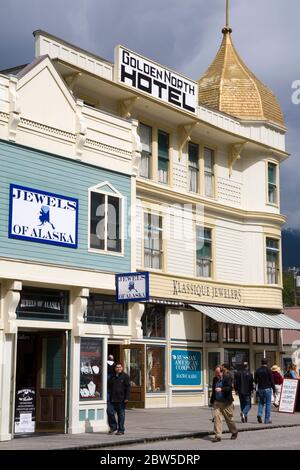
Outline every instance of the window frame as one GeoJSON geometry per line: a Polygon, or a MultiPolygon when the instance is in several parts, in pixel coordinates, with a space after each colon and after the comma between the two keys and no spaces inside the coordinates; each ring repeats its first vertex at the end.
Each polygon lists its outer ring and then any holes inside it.
{"type": "Polygon", "coordinates": [[[191,141],[187,143],[187,154],[186,152],[187,158],[187,172],[188,176],[187,185],[188,192],[194,194],[199,194],[201,185],[200,182],[200,174],[201,176],[200,168],[201,164],[200,163],[200,145],[197,143],[191,141]],[[197,167],[192,166],[190,163],[190,146],[194,146],[197,147],[197,167]],[[191,172],[191,168],[196,171],[196,190],[194,191],[190,188],[190,184],[191,180],[190,176],[191,172]]]}
{"type": "Polygon", "coordinates": [[[125,221],[124,214],[124,203],[125,197],[118,191],[107,181],[105,181],[99,185],[89,188],[88,193],[88,251],[90,252],[114,256],[124,256],[124,232],[125,228],[124,225],[125,221]],[[91,247],[91,213],[92,197],[92,193],[102,194],[105,198],[105,234],[104,249],[99,248],[91,247]],[[108,197],[113,197],[119,199],[119,217],[121,225],[120,230],[120,240],[121,244],[120,251],[113,251],[107,249],[107,228],[108,224],[107,220],[108,206],[108,197]],[[111,191],[107,191],[101,188],[109,187],[111,191]]]}
{"type": "Polygon", "coordinates": [[[265,255],[265,284],[269,286],[276,286],[281,287],[282,285],[282,272],[281,265],[282,267],[281,252],[281,239],[271,234],[266,234],[265,237],[265,247],[264,251],[265,255]],[[268,282],[268,251],[272,251],[277,253],[277,257],[276,278],[276,282],[274,283],[268,282]],[[277,249],[273,248],[271,248],[267,246],[268,240],[272,240],[277,242],[278,243],[278,247],[277,249]]]}
{"type": "Polygon", "coordinates": [[[249,333],[249,327],[244,325],[233,324],[223,323],[222,326],[222,343],[227,344],[239,344],[248,345],[250,340],[249,333]],[[233,330],[233,340],[229,340],[229,331],[231,327],[233,330]],[[226,330],[226,335],[224,335],[224,330],[226,330]],[[239,334],[236,333],[239,328],[239,334]],[[245,338],[245,341],[243,341],[243,338],[245,338]]]}
{"type": "Polygon", "coordinates": [[[159,184],[168,185],[169,185],[170,181],[170,174],[171,170],[170,159],[170,145],[171,137],[170,133],[165,131],[160,128],[157,128],[157,180],[159,184]],[[163,135],[167,136],[168,144],[168,158],[160,157],[159,154],[159,134],[163,134],[163,135]],[[167,161],[167,177],[166,182],[159,179],[159,160],[163,159],[167,161]]]}
{"type": "Polygon", "coordinates": [[[163,394],[165,395],[167,392],[167,348],[165,344],[159,345],[161,344],[154,344],[147,343],[145,346],[145,374],[146,372],[145,382],[146,394],[152,395],[163,394]],[[148,356],[147,355],[148,349],[158,349],[163,351],[163,373],[161,374],[164,382],[163,386],[163,390],[148,390],[148,378],[147,373],[148,365],[147,360],[148,356]]]}
{"type": "Polygon", "coordinates": [[[141,150],[141,161],[143,157],[143,154],[147,154],[148,162],[148,176],[141,175],[140,171],[141,167],[141,163],[140,165],[138,177],[148,180],[152,179],[152,170],[153,150],[153,137],[154,131],[153,126],[143,123],[145,122],[140,121],[138,127],[138,134],[140,138],[139,130],[140,126],[143,126],[149,129],[150,129],[150,142],[151,152],[147,152],[143,150],[141,150]]]}
{"type": "Polygon", "coordinates": [[[268,341],[270,342],[265,342],[265,332],[266,328],[258,327],[251,327],[252,329],[252,340],[253,344],[258,345],[264,345],[277,346],[278,344],[278,333],[276,329],[272,328],[267,328],[269,336],[269,340],[272,336],[270,331],[273,331],[275,341],[274,342],[268,341]],[[261,341],[257,341],[258,335],[258,330],[259,330],[261,341]]]}
{"type": "Polygon", "coordinates": [[[210,199],[216,199],[216,192],[217,184],[216,186],[217,172],[217,148],[214,147],[209,145],[204,144],[202,152],[203,152],[203,196],[210,199]],[[206,172],[205,165],[205,150],[209,150],[209,151],[213,152],[213,162],[211,176],[212,174],[212,195],[207,195],[206,190],[206,186],[205,179],[207,171],[206,172]]]}
{"type": "Polygon", "coordinates": [[[165,243],[163,235],[164,231],[164,217],[161,213],[157,213],[150,210],[144,209],[142,213],[143,230],[142,247],[143,251],[142,252],[142,262],[144,269],[146,269],[150,271],[160,272],[165,271],[165,243]],[[150,267],[145,265],[145,215],[155,216],[161,219],[161,227],[159,230],[161,234],[161,241],[160,258],[161,256],[160,263],[161,268],[150,267]]]}
{"type": "Polygon", "coordinates": [[[273,160],[267,160],[266,163],[266,204],[275,207],[279,208],[280,202],[280,187],[279,168],[279,164],[277,161],[273,160]],[[276,175],[275,179],[275,183],[270,183],[269,178],[269,165],[273,165],[275,167],[276,175]],[[269,186],[272,185],[275,187],[275,196],[276,200],[275,202],[271,202],[269,196],[269,186]]]}
{"type": "Polygon", "coordinates": [[[86,324],[103,325],[116,327],[123,326],[127,327],[129,323],[129,310],[128,303],[120,303],[116,302],[115,297],[112,295],[95,292],[90,292],[86,311],[84,315],[84,323],[86,324]],[[103,303],[111,304],[115,303],[121,311],[123,308],[124,319],[124,323],[112,322],[107,322],[88,319],[89,299],[93,297],[98,297],[97,300],[103,303]]]}
{"type": "Polygon", "coordinates": [[[210,230],[211,234],[210,243],[211,241],[211,248],[210,269],[210,276],[207,277],[198,275],[198,268],[197,261],[198,263],[197,254],[197,229],[198,227],[202,228],[202,226],[196,223],[195,224],[195,229],[194,227],[195,233],[195,277],[198,279],[210,280],[214,279],[214,231],[213,227],[208,224],[204,224],[203,231],[208,230],[210,230]]]}
{"type": "MultiPolygon", "coordinates": [[[[146,304],[145,307],[141,320],[142,325],[143,337],[144,340],[147,340],[151,339],[156,340],[166,340],[166,336],[167,332],[166,331],[167,327],[166,323],[167,315],[166,311],[166,307],[162,305],[150,304],[146,304]],[[164,336],[147,336],[145,331],[144,330],[143,325],[147,326],[147,319],[151,314],[156,313],[155,310],[156,308],[159,312],[160,317],[162,320],[162,325],[164,336]],[[154,310],[154,312],[151,312],[150,309],[154,310]]],[[[155,329],[157,333],[157,321],[155,324],[155,329]]]]}
{"type": "Polygon", "coordinates": [[[215,343],[213,344],[219,343],[219,323],[207,316],[205,318],[205,329],[204,333],[205,337],[205,342],[210,343],[210,344],[215,343]],[[217,334],[216,340],[213,340],[212,338],[212,334],[215,333],[217,334]],[[216,333],[211,327],[213,323],[216,327],[216,333]]]}

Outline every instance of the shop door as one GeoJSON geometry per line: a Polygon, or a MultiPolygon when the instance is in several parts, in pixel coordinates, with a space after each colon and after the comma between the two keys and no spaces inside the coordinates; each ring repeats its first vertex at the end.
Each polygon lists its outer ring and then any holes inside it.
{"type": "Polygon", "coordinates": [[[36,426],[36,432],[65,432],[65,397],[66,363],[66,339],[65,332],[49,333],[38,334],[37,343],[37,356],[38,360],[37,369],[36,426]]]}
{"type": "Polygon", "coordinates": [[[130,378],[131,388],[130,399],[127,407],[138,408],[144,408],[145,404],[145,358],[144,345],[129,345],[127,346],[121,346],[121,362],[124,367],[124,372],[128,374],[130,378]]]}

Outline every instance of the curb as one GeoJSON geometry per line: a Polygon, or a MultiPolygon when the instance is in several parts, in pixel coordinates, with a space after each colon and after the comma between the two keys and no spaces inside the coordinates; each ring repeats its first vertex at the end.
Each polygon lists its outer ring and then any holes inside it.
{"type": "MultiPolygon", "coordinates": [[[[209,436],[215,433],[211,431],[201,431],[203,432],[191,433],[186,433],[182,434],[161,436],[145,438],[141,438],[129,439],[125,441],[115,441],[97,444],[85,445],[84,446],[70,447],[58,449],[51,449],[54,450],[61,451],[80,450],[84,450],[101,449],[109,447],[123,447],[128,445],[137,444],[156,442],[190,438],[201,438],[209,436]]],[[[257,431],[274,429],[300,427],[300,424],[291,424],[277,425],[273,424],[275,425],[271,425],[253,428],[248,427],[242,429],[238,429],[238,433],[245,432],[252,432],[257,431]]],[[[222,433],[225,434],[230,434],[228,430],[222,433]]]]}

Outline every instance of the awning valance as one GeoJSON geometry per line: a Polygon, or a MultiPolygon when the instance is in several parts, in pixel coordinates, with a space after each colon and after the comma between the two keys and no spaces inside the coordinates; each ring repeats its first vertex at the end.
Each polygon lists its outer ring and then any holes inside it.
{"type": "Polygon", "coordinates": [[[272,314],[259,312],[247,309],[238,309],[222,307],[206,306],[195,304],[189,304],[189,306],[220,323],[224,323],[266,328],[292,330],[300,330],[300,323],[299,323],[283,314],[272,314]]]}

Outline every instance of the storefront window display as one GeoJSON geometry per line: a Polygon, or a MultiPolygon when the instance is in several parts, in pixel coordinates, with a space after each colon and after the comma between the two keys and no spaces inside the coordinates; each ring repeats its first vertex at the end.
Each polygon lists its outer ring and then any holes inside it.
{"type": "Polygon", "coordinates": [[[237,350],[239,349],[224,349],[224,363],[230,365],[228,366],[234,370],[238,370],[242,369],[244,361],[249,363],[249,350],[245,349],[237,350]]]}
{"type": "Polygon", "coordinates": [[[91,293],[88,299],[88,303],[87,312],[84,320],[88,323],[95,323],[113,325],[128,325],[128,312],[127,305],[123,303],[118,303],[115,301],[115,297],[101,294],[95,294],[91,293]]]}
{"type": "Polygon", "coordinates": [[[273,329],[263,328],[252,328],[253,342],[255,344],[269,344],[276,345],[278,341],[277,338],[277,331],[273,329]]]}
{"type": "Polygon", "coordinates": [[[81,338],[80,365],[80,400],[102,399],[103,395],[102,370],[103,342],[101,339],[91,338],[81,338]]]}
{"type": "Polygon", "coordinates": [[[146,365],[147,369],[146,384],[146,388],[147,392],[161,392],[165,391],[165,348],[158,346],[147,346],[146,351],[146,365]]]}
{"type": "Polygon", "coordinates": [[[229,324],[224,324],[223,327],[223,342],[232,343],[248,343],[249,339],[248,327],[239,325],[229,324]]]}
{"type": "Polygon", "coordinates": [[[206,317],[206,341],[209,342],[218,342],[218,322],[217,322],[212,319],[208,317],[206,317]]]}
{"type": "Polygon", "coordinates": [[[149,304],[145,306],[145,311],[142,317],[142,325],[143,333],[144,337],[148,337],[165,338],[165,306],[154,306],[149,304]]]}

